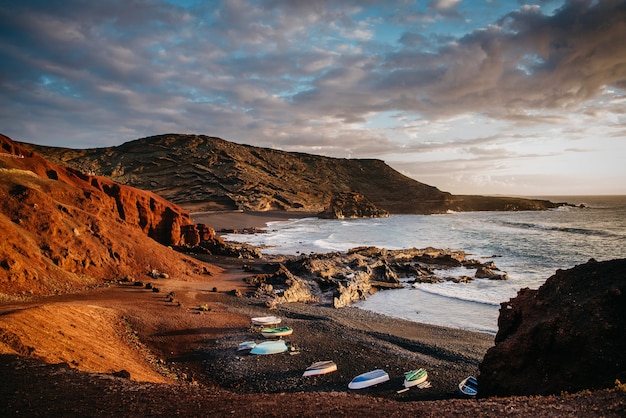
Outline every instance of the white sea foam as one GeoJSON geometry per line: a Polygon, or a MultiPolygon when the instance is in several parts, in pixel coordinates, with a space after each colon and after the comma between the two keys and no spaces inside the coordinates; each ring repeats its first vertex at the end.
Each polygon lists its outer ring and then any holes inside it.
{"type": "MultiPolygon", "coordinates": [[[[537,288],[558,269],[566,269],[594,258],[598,261],[624,257],[626,245],[626,196],[606,198],[556,198],[551,201],[588,202],[587,208],[570,207],[560,210],[521,212],[491,212],[455,213],[436,215],[395,215],[388,218],[345,220],[326,220],[311,218],[268,223],[268,234],[224,236],[228,240],[245,242],[266,247],[263,251],[267,254],[304,254],[313,252],[344,251],[357,246],[376,246],[390,249],[435,247],[462,250],[483,261],[493,260],[500,269],[509,275],[509,280],[503,281],[475,280],[471,283],[443,283],[379,292],[365,301],[356,305],[362,308],[412,320],[495,333],[499,304],[515,296],[518,290],[525,287],[537,288]]],[[[447,269],[438,273],[444,276],[452,274],[473,276],[473,271],[447,269]]]]}

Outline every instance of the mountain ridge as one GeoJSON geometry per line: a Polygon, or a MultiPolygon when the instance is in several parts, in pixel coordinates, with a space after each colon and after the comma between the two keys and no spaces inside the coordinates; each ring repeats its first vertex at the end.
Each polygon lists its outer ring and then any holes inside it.
{"type": "Polygon", "coordinates": [[[405,176],[378,159],[344,159],[237,144],[217,137],[189,134],[164,134],[137,139],[114,147],[83,149],[72,149],[22,143],[25,147],[41,154],[51,161],[85,172],[107,177],[117,182],[153,192],[192,212],[218,210],[267,211],[272,210],[314,212],[322,212],[337,193],[359,192],[378,207],[394,214],[430,214],[451,211],[510,210],[543,210],[560,205],[544,200],[502,197],[454,195],[405,176]]]}

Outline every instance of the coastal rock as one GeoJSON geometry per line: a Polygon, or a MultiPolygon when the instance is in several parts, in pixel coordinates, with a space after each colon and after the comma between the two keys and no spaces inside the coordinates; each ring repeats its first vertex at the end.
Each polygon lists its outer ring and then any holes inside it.
{"type": "Polygon", "coordinates": [[[389,217],[389,212],[379,208],[367,199],[363,194],[355,192],[342,192],[334,194],[328,207],[323,211],[318,214],[318,218],[329,219],[366,218],[389,217]]]}
{"type": "Polygon", "coordinates": [[[482,266],[477,269],[475,276],[477,278],[486,278],[492,280],[508,280],[508,274],[504,273],[499,273],[495,271],[491,268],[484,266],[482,266]]]}
{"type": "Polygon", "coordinates": [[[419,249],[388,250],[374,247],[358,247],[345,252],[304,255],[287,260],[279,267],[269,264],[265,266],[265,271],[249,278],[248,283],[258,287],[257,296],[267,297],[270,306],[291,301],[316,301],[339,308],[347,306],[356,301],[364,299],[379,290],[403,288],[400,278],[409,278],[414,283],[438,282],[444,280],[459,282],[466,282],[472,279],[466,275],[443,278],[435,274],[435,270],[466,265],[470,268],[495,266],[492,261],[480,266],[478,261],[466,258],[463,252],[431,248],[419,249]]]}
{"type": "Polygon", "coordinates": [[[614,387],[616,379],[626,382],[626,273],[626,259],[601,262],[593,260],[568,270],[559,270],[544,283],[538,290],[522,289],[515,298],[501,304],[495,346],[487,352],[480,366],[479,386],[481,396],[496,396],[550,394],[614,387]]]}
{"type": "Polygon", "coordinates": [[[266,298],[268,307],[274,307],[278,304],[282,303],[297,302],[315,302],[320,301],[316,295],[319,294],[319,290],[314,283],[306,281],[292,274],[284,265],[280,264],[264,267],[267,269],[274,269],[274,271],[253,276],[246,279],[247,283],[257,287],[255,297],[266,298]]]}
{"type": "Polygon", "coordinates": [[[173,251],[165,246],[183,243],[181,229],[192,223],[186,211],[152,193],[117,184],[107,178],[87,175],[72,169],[53,164],[4,136],[0,135],[0,208],[0,228],[2,235],[0,242],[0,294],[15,296],[44,295],[67,293],[127,276],[147,274],[155,269],[171,276],[194,275],[205,268],[191,259],[180,255],[173,257],[173,251]]]}

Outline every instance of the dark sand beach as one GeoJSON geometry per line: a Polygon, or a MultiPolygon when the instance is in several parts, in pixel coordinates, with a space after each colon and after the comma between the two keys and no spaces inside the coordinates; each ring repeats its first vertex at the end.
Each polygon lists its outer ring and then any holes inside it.
{"type": "MultiPolygon", "coordinates": [[[[626,411],[626,393],[618,391],[599,391],[569,395],[469,400],[456,398],[455,391],[458,381],[469,375],[476,375],[484,353],[494,344],[492,335],[434,326],[396,319],[351,307],[339,309],[312,304],[285,304],[269,310],[262,299],[255,298],[244,280],[243,260],[225,263],[215,260],[224,269],[202,281],[192,282],[170,278],[154,281],[160,292],[120,283],[81,294],[51,298],[44,301],[0,306],[0,327],[17,312],[50,324],[41,327],[60,327],[61,321],[49,315],[67,310],[85,314],[89,323],[102,315],[120,315],[133,331],[133,341],[149,354],[149,363],[162,374],[146,380],[136,379],[135,370],[147,370],[146,360],[131,360],[126,351],[110,354],[113,359],[125,358],[124,368],[132,371],[130,378],[111,376],[120,366],[89,367],[89,350],[78,349],[79,339],[103,347],[127,347],[128,336],[86,329],[72,341],[77,361],[61,363],[35,339],[31,341],[15,327],[11,333],[37,352],[38,359],[0,353],[0,416],[230,416],[240,414],[248,416],[425,416],[545,417],[560,416],[622,416],[626,411]],[[295,331],[285,339],[294,350],[285,353],[261,356],[238,350],[239,342],[264,340],[258,329],[251,326],[250,317],[276,315],[295,331]],[[390,374],[389,381],[367,389],[350,390],[347,385],[354,376],[380,367],[390,374]],[[426,368],[432,387],[425,389],[414,388],[401,393],[404,372],[417,368],[426,368]],[[337,371],[316,377],[303,377],[302,373],[312,362],[332,359],[337,365],[337,371]],[[236,289],[245,296],[234,296],[232,289],[236,289]]],[[[194,215],[193,219],[218,229],[264,227],[266,222],[308,216],[297,213],[216,213],[194,215]]],[[[66,319],[69,328],[62,329],[65,334],[78,319],[76,313],[66,319]]],[[[102,360],[97,351],[92,358],[102,360]]]]}
{"type": "Polygon", "coordinates": [[[193,222],[207,225],[211,227],[217,232],[226,229],[232,229],[241,230],[247,228],[265,228],[268,222],[279,221],[286,221],[292,219],[299,219],[309,217],[316,217],[316,214],[307,212],[282,212],[278,211],[258,212],[229,211],[225,212],[200,212],[190,214],[193,222]]]}

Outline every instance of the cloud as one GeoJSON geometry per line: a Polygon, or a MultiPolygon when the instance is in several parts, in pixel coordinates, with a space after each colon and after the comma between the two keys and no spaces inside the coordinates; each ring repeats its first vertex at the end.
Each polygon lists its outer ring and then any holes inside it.
{"type": "Polygon", "coordinates": [[[626,78],[626,8],[623,1],[567,1],[552,14],[545,14],[540,6],[513,4],[516,9],[486,21],[483,16],[498,10],[494,1],[474,10],[475,3],[450,0],[424,2],[340,0],[288,0],[192,2],[190,7],[177,6],[175,1],[155,0],[88,2],[77,0],[30,0],[0,4],[0,122],[4,133],[21,140],[79,147],[112,145],[134,138],[166,132],[193,132],[219,136],[237,142],[336,156],[387,158],[402,153],[417,160],[423,152],[433,155],[463,150],[473,157],[494,155],[514,159],[531,153],[509,152],[496,144],[536,140],[532,128],[546,131],[555,126],[558,134],[577,141],[600,132],[607,138],[623,137],[626,78]],[[385,126],[377,125],[378,116],[389,114],[385,126]],[[506,129],[513,129],[525,138],[517,138],[506,129]],[[472,30],[467,22],[476,20],[472,30]]]}

